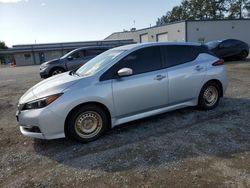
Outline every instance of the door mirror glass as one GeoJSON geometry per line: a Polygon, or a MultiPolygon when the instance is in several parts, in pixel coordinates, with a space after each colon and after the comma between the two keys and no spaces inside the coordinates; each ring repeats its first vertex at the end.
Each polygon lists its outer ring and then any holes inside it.
{"type": "Polygon", "coordinates": [[[69,61],[73,60],[73,57],[72,56],[68,56],[67,58],[69,61]]]}
{"type": "Polygon", "coordinates": [[[122,77],[129,76],[133,74],[133,70],[130,68],[123,68],[121,69],[117,72],[120,77],[122,77]]]}

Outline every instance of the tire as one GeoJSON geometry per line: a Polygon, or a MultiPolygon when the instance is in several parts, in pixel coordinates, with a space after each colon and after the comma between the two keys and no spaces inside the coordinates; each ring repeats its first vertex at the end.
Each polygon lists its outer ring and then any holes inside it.
{"type": "Polygon", "coordinates": [[[211,110],[217,107],[218,104],[220,99],[221,93],[220,87],[214,82],[210,82],[206,84],[202,87],[199,97],[198,104],[198,108],[202,110],[211,110]]]}
{"type": "Polygon", "coordinates": [[[62,68],[58,67],[55,68],[53,68],[50,72],[49,76],[52,76],[63,73],[64,72],[66,71],[62,68]]]}
{"type": "Polygon", "coordinates": [[[69,133],[69,136],[74,139],[76,140],[84,143],[96,140],[98,138],[105,132],[108,126],[108,118],[103,109],[96,105],[87,105],[76,109],[76,110],[72,112],[69,118],[67,131],[68,129],[69,133]]]}
{"type": "Polygon", "coordinates": [[[248,52],[245,50],[243,50],[239,55],[239,60],[245,60],[248,56],[248,52]]]}

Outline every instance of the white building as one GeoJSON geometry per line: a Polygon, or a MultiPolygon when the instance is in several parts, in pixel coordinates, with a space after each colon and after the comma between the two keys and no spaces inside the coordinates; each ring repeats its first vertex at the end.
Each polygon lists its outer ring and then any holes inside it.
{"type": "Polygon", "coordinates": [[[244,41],[250,45],[250,19],[224,19],[222,20],[204,20],[186,21],[182,21],[168,24],[160,26],[156,26],[148,28],[132,31],[116,32],[107,37],[106,40],[117,39],[121,40],[122,39],[133,39],[136,43],[143,42],[168,41],[178,41],[201,42],[205,42],[213,40],[219,40],[232,38],[237,39],[244,41]]]}

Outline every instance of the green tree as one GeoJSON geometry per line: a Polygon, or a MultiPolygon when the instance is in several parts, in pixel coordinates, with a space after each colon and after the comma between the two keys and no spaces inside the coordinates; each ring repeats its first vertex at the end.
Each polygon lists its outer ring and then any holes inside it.
{"type": "Polygon", "coordinates": [[[8,49],[7,45],[4,43],[6,42],[0,41],[0,49],[8,49]]]}
{"type": "Polygon", "coordinates": [[[229,2],[231,5],[229,8],[229,18],[249,18],[250,14],[250,0],[229,0],[229,2]]]}
{"type": "MultiPolygon", "coordinates": [[[[0,41],[0,50],[3,49],[8,49],[7,45],[4,43],[6,42],[0,41]]],[[[6,56],[7,55],[0,54],[0,64],[3,63],[6,56]]]]}
{"type": "Polygon", "coordinates": [[[184,20],[197,20],[212,19],[235,18],[246,18],[250,17],[250,0],[183,0],[179,6],[175,6],[172,10],[167,12],[166,14],[159,18],[158,19],[156,23],[157,25],[161,25],[167,23],[184,20]]]}

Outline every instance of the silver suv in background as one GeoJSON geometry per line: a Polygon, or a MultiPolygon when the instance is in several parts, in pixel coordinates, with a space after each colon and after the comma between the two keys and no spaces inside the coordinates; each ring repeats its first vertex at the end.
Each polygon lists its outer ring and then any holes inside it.
{"type": "Polygon", "coordinates": [[[58,59],[54,59],[50,61],[44,62],[46,63],[41,64],[40,69],[40,74],[41,78],[47,78],[54,75],[62,73],[68,71],[77,69],[91,59],[100,54],[110,49],[110,47],[82,47],[84,48],[79,48],[72,51],[71,51],[60,58],[58,59]]]}
{"type": "Polygon", "coordinates": [[[211,110],[217,106],[227,87],[227,78],[223,60],[221,60],[210,53],[206,47],[195,43],[179,43],[146,43],[129,45],[111,49],[101,54],[89,61],[76,71],[69,72],[54,76],[39,83],[27,91],[21,98],[18,105],[17,118],[19,122],[21,131],[24,135],[37,138],[52,139],[68,136],[83,142],[91,141],[97,138],[108,129],[124,123],[165,112],[189,106],[197,106],[201,109],[206,110],[211,110]]]}

